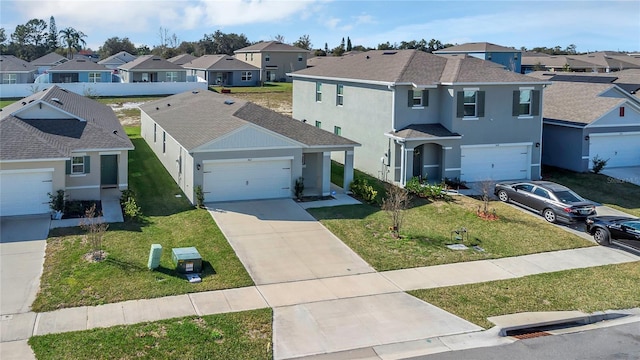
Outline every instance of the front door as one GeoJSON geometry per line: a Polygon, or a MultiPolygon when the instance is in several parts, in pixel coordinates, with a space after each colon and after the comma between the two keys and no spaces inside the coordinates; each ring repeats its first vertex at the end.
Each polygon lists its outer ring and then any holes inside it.
{"type": "Polygon", "coordinates": [[[118,187],[118,155],[101,155],[101,187],[118,187]]]}
{"type": "Polygon", "coordinates": [[[413,177],[422,177],[423,163],[423,154],[422,156],[423,146],[421,145],[414,148],[413,157],[413,177]]]}

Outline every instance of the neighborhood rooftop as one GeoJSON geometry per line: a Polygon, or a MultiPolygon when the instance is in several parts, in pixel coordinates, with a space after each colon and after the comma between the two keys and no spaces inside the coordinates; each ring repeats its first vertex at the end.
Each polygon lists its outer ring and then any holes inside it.
{"type": "Polygon", "coordinates": [[[560,120],[583,124],[588,124],[598,119],[608,112],[625,102],[625,98],[613,97],[609,97],[602,94],[617,87],[613,84],[607,84],[568,82],[563,81],[561,82],[555,82],[545,89],[545,95],[543,99],[544,115],[545,121],[550,120],[560,120]]]}

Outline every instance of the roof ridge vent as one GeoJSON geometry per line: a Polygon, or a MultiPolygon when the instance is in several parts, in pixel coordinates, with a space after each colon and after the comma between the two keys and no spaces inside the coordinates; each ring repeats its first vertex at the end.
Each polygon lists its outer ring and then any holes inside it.
{"type": "Polygon", "coordinates": [[[397,54],[397,51],[385,51],[384,50],[383,55],[392,55],[397,54]]]}

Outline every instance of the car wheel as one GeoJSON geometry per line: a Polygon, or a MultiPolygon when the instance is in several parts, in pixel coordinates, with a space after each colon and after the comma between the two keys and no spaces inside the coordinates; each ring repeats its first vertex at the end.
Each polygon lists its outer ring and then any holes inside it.
{"type": "Polygon", "coordinates": [[[509,198],[509,197],[506,191],[504,190],[499,190],[497,196],[498,194],[498,199],[503,202],[508,202],[509,198]]]}
{"type": "Polygon", "coordinates": [[[596,228],[593,235],[594,239],[599,245],[603,245],[604,246],[609,245],[610,241],[608,231],[602,228],[596,228]]]}
{"type": "Polygon", "coordinates": [[[551,223],[555,223],[556,221],[556,216],[552,209],[545,209],[542,214],[546,221],[547,221],[551,223]]]}

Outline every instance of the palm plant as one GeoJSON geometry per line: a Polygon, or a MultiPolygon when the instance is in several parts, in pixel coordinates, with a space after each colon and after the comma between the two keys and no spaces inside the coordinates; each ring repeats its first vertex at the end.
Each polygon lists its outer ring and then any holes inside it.
{"type": "Polygon", "coordinates": [[[67,58],[72,60],[73,54],[73,50],[79,51],[87,44],[83,38],[87,36],[82,32],[70,27],[64,29],[60,30],[60,37],[61,41],[67,45],[67,58]]]}

